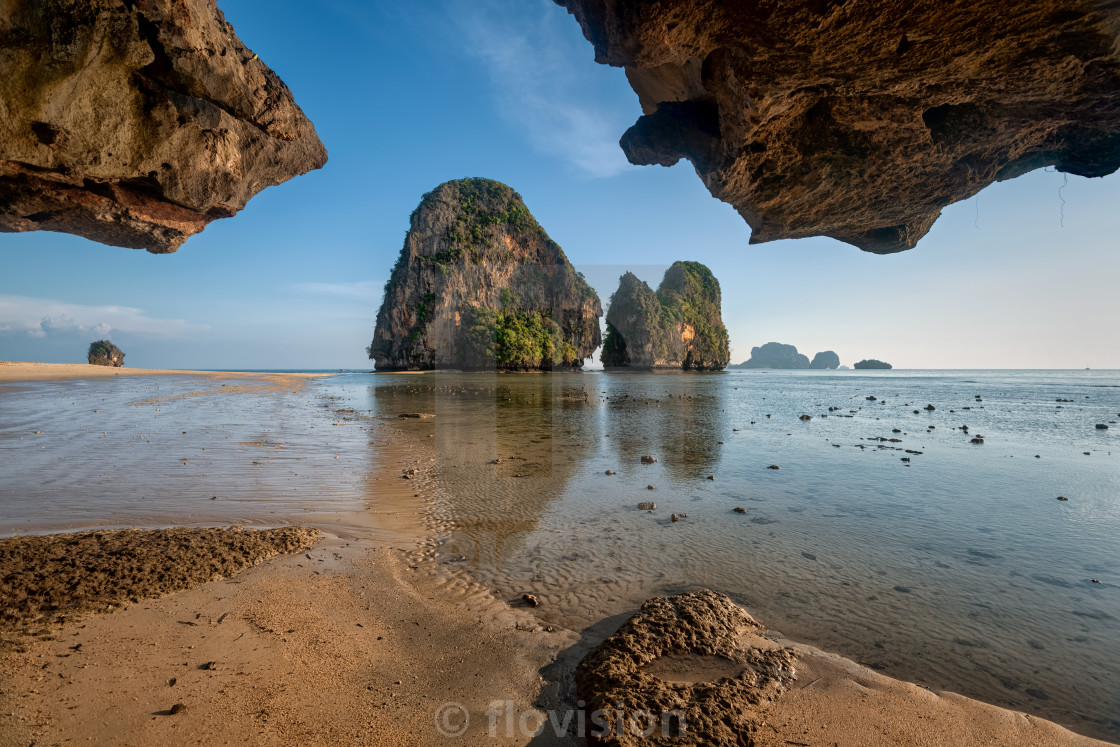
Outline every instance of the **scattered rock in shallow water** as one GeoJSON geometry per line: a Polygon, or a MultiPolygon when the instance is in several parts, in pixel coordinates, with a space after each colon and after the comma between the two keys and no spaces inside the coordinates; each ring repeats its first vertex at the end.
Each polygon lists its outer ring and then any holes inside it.
{"type": "Polygon", "coordinates": [[[811,416],[807,414],[803,414],[799,416],[799,419],[803,421],[808,421],[812,419],[812,416],[811,416]]]}
{"type": "Polygon", "coordinates": [[[652,464],[658,461],[658,460],[650,455],[643,455],[641,458],[641,464],[652,464]]]}
{"type": "Polygon", "coordinates": [[[934,411],[936,408],[931,404],[927,404],[927,405],[924,409],[928,411],[934,411]]]}
{"type": "Polygon", "coordinates": [[[805,558],[812,561],[817,561],[817,557],[813,554],[806,552],[802,552],[801,555],[805,558]]]}
{"type": "Polygon", "coordinates": [[[891,430],[894,433],[899,433],[903,432],[899,429],[896,428],[891,430]]]}
{"type": "Polygon", "coordinates": [[[217,669],[219,667],[215,661],[209,661],[199,667],[202,670],[212,671],[217,669]]]}
{"type": "Polygon", "coordinates": [[[540,602],[539,598],[532,594],[527,593],[522,596],[522,601],[527,605],[531,607],[535,608],[540,606],[540,602]]]}
{"type": "Polygon", "coordinates": [[[656,509],[656,503],[652,502],[640,502],[638,505],[638,510],[651,511],[656,509]]]}
{"type": "Polygon", "coordinates": [[[732,510],[736,513],[741,514],[745,514],[747,513],[747,509],[742,507],[736,507],[732,510]]]}
{"type": "Polygon", "coordinates": [[[979,437],[975,437],[970,440],[970,443],[975,444],[984,444],[984,439],[979,437]]]}
{"type": "Polygon", "coordinates": [[[671,521],[674,523],[678,522],[680,517],[675,513],[674,512],[671,516],[671,521]]]}
{"type": "Polygon", "coordinates": [[[715,481],[714,480],[714,475],[710,475],[706,478],[709,480],[715,481]]]}
{"type": "Polygon", "coordinates": [[[1068,498],[1063,496],[1058,496],[1057,499],[1059,501],[1064,501],[1062,502],[1068,501],[1068,498]]]}
{"type": "Polygon", "coordinates": [[[770,465],[766,468],[772,470],[779,470],[781,466],[775,465],[770,465]]]}
{"type": "Polygon", "coordinates": [[[614,470],[608,469],[604,473],[608,476],[615,475],[616,473],[614,470]]]}
{"type": "Polygon", "coordinates": [[[912,460],[908,457],[902,457],[904,458],[900,458],[900,461],[907,463],[908,463],[912,460]]]}
{"type": "Polygon", "coordinates": [[[869,396],[865,398],[868,401],[877,401],[877,397],[875,396],[869,396]]]}
{"type": "Polygon", "coordinates": [[[1091,583],[1097,584],[1101,584],[1102,583],[1100,580],[1096,579],[1091,579],[1091,583]]]}
{"type": "Polygon", "coordinates": [[[1101,423],[1097,423],[1095,426],[1096,429],[1102,430],[1106,430],[1110,427],[1106,424],[1101,423]]]}
{"type": "Polygon", "coordinates": [[[651,484],[649,485],[647,485],[647,490],[654,490],[654,486],[651,484]]]}

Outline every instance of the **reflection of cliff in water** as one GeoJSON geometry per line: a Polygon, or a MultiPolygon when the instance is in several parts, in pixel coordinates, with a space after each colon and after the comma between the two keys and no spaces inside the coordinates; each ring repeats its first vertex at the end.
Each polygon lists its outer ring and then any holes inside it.
{"type": "MultiPolygon", "coordinates": [[[[724,412],[716,389],[705,376],[665,374],[665,391],[654,397],[649,396],[647,386],[643,397],[633,396],[618,386],[611,387],[610,397],[606,402],[608,439],[620,464],[636,464],[643,455],[649,454],[658,459],[671,477],[680,480],[702,477],[712,473],[720,458],[720,443],[724,430],[724,412]]],[[[622,374],[618,382],[624,383],[628,380],[622,374]]]]}
{"type": "Polygon", "coordinates": [[[595,408],[599,403],[587,381],[576,375],[514,375],[440,372],[424,376],[422,382],[411,381],[374,387],[378,415],[392,417],[408,412],[435,416],[401,423],[424,430],[434,438],[435,462],[430,466],[437,490],[436,520],[452,535],[443,543],[446,553],[462,556],[473,565],[499,563],[511,546],[533,530],[551,503],[559,497],[599,436],[595,408]]]}

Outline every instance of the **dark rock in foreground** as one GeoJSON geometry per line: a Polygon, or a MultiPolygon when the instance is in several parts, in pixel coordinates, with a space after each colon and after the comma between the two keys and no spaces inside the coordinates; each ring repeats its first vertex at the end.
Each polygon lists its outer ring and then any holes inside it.
{"type": "Polygon", "coordinates": [[[1076,175],[1100,177],[1120,168],[1120,60],[1115,52],[1120,6],[1088,0],[891,0],[764,3],[679,0],[645,3],[616,0],[555,0],[573,14],[594,47],[597,62],[623,67],[645,113],[622,137],[621,145],[631,163],[671,165],[685,157],[714,196],[734,206],[752,228],[751,243],[826,235],[874,253],[891,253],[914,247],[947,205],[974,195],[987,185],[1048,166],[1076,175]]]}
{"type": "Polygon", "coordinates": [[[621,277],[619,288],[612,296],[607,315],[607,333],[602,354],[604,367],[659,368],[694,370],[723,370],[729,361],[729,339],[721,314],[721,295],[719,282],[707,267],[697,262],[677,261],[667,270],[656,293],[644,282],[628,271],[621,277]]]}
{"type": "Polygon", "coordinates": [[[327,155],[313,128],[280,78],[241,42],[213,0],[145,0],[141,2],[40,0],[5,4],[0,17],[0,98],[5,113],[0,118],[0,233],[44,230],[74,233],[99,242],[161,253],[171,252],[213,220],[234,215],[259,191],[325,165],[327,155]]]}
{"type": "Polygon", "coordinates": [[[616,633],[586,655],[576,671],[576,693],[589,713],[603,712],[607,731],[597,743],[609,745],[674,745],[678,744],[741,745],[762,719],[757,710],[781,692],[794,679],[794,652],[760,637],[762,627],[727,597],[707,590],[651,599],[616,633]],[[650,735],[641,737],[638,730],[651,726],[650,735]],[[623,734],[616,730],[621,719],[623,734]]]}
{"type": "Polygon", "coordinates": [[[866,359],[858,362],[853,365],[853,369],[874,369],[885,370],[892,369],[892,365],[888,363],[875,359],[866,359]]]}
{"type": "Polygon", "coordinates": [[[369,353],[379,371],[444,369],[525,371],[579,368],[601,343],[599,320],[602,313],[598,297],[526,208],[520,195],[506,185],[488,179],[474,178],[446,182],[425,195],[412,215],[403,248],[386,286],[369,353]]]}

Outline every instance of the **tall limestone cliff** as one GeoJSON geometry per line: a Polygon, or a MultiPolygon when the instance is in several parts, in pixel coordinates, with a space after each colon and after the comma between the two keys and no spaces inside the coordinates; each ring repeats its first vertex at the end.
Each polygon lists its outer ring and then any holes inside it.
{"type": "Polygon", "coordinates": [[[602,311],[599,298],[530,213],[519,194],[500,182],[479,178],[448,181],[425,195],[411,217],[403,248],[386,286],[369,353],[378,370],[424,370],[450,368],[469,370],[527,370],[578,369],[602,342],[599,321],[602,311]]]}
{"type": "Polygon", "coordinates": [[[721,317],[721,295],[718,281],[707,267],[699,263],[677,261],[667,270],[656,293],[644,282],[628,271],[620,279],[620,286],[612,296],[607,315],[607,334],[601,359],[605,367],[662,368],[693,370],[721,370],[726,367],[730,357],[728,334],[721,317]]]}
{"type": "Polygon", "coordinates": [[[798,369],[807,369],[811,367],[811,363],[808,357],[798,352],[796,346],[774,342],[769,342],[761,346],[752,347],[751,358],[741,364],[741,368],[798,369]]]}

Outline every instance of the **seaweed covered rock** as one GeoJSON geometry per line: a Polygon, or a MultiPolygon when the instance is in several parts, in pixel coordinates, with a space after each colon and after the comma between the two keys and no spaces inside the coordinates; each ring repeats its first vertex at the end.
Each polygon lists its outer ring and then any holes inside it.
{"type": "Polygon", "coordinates": [[[853,365],[854,369],[871,370],[887,370],[892,369],[892,365],[888,363],[875,359],[866,359],[857,362],[853,365]]]}
{"type": "Polygon", "coordinates": [[[71,233],[108,244],[168,254],[213,220],[235,215],[257,192],[324,165],[328,154],[284,82],[240,40],[213,0],[18,0],[0,6],[0,233],[45,230],[71,233]]]}
{"type": "Polygon", "coordinates": [[[753,347],[751,351],[751,358],[740,365],[742,368],[763,369],[806,369],[812,367],[808,357],[798,352],[796,346],[772,342],[759,346],[753,347]]]}
{"type": "Polygon", "coordinates": [[[840,365],[840,360],[838,355],[833,351],[822,351],[815,355],[810,363],[809,368],[814,369],[837,369],[840,365]]]}
{"type": "Polygon", "coordinates": [[[607,315],[607,333],[601,358],[605,367],[662,368],[693,370],[721,370],[726,367],[730,357],[728,334],[721,317],[721,293],[718,281],[707,267],[697,262],[677,261],[667,270],[656,293],[630,271],[621,276],[619,288],[612,296],[607,315]]]}
{"type": "Polygon", "coordinates": [[[631,163],[670,165],[687,158],[712,195],[734,206],[752,228],[751,243],[824,235],[879,254],[911,249],[926,234],[945,206],[970,197],[988,185],[1044,167],[1088,177],[1104,176],[1120,168],[1120,58],[1117,54],[1120,4],[1091,0],[801,0],[785,2],[728,2],[721,0],[556,0],[578,20],[600,63],[622,67],[645,112],[620,142],[631,163]]]}
{"type": "Polygon", "coordinates": [[[111,342],[107,340],[100,340],[91,343],[88,350],[87,357],[89,365],[96,365],[116,367],[123,367],[123,363],[125,355],[120,349],[111,342]]]}
{"type": "Polygon", "coordinates": [[[367,351],[379,370],[426,370],[450,368],[468,370],[546,370],[579,368],[601,343],[599,319],[603,314],[598,296],[529,212],[520,195],[507,185],[489,179],[469,178],[446,182],[424,196],[412,215],[403,248],[386,284],[372,342],[367,351]]]}

